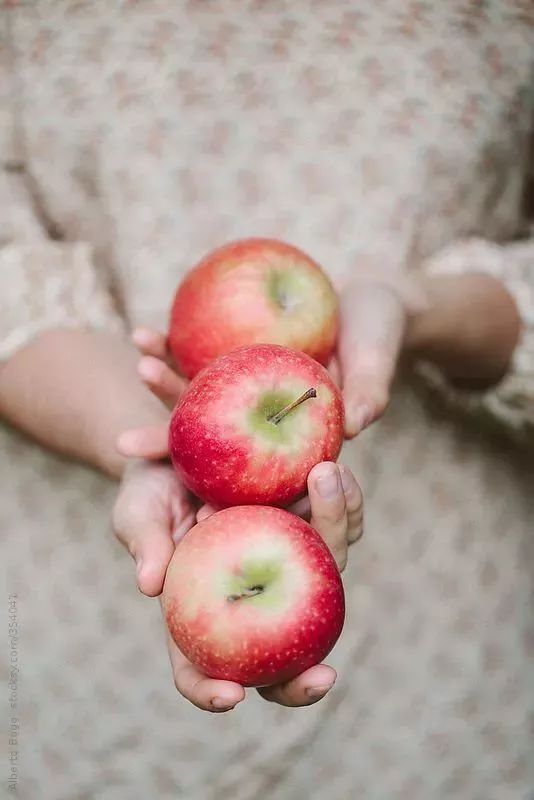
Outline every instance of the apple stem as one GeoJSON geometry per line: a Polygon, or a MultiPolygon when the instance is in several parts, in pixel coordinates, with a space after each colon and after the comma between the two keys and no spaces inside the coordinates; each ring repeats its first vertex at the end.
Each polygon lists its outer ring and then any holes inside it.
{"type": "Polygon", "coordinates": [[[252,597],[262,593],[264,589],[264,585],[258,585],[249,588],[245,588],[240,594],[235,594],[229,595],[227,599],[231,602],[234,602],[244,597],[252,597]]]}
{"type": "Polygon", "coordinates": [[[305,401],[311,398],[315,398],[317,395],[316,389],[312,387],[309,389],[300,397],[275,414],[268,418],[268,421],[276,425],[290,412],[305,401]]]}

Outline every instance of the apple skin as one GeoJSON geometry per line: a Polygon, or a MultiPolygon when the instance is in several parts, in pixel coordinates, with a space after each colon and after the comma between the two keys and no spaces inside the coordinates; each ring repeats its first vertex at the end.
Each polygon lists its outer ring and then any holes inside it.
{"type": "Polygon", "coordinates": [[[336,294],[328,278],[316,262],[297,248],[279,241],[259,238],[230,243],[210,253],[187,275],[177,291],[171,313],[168,341],[175,362],[181,373],[190,378],[214,359],[240,346],[262,342],[281,344],[305,352],[321,363],[327,364],[335,345],[338,326],[338,304],[336,294]]]}
{"type": "Polygon", "coordinates": [[[345,609],[343,585],[337,566],[328,548],[318,533],[305,521],[281,509],[257,506],[246,506],[222,510],[198,524],[179,542],[166,574],[162,598],[165,618],[172,637],[187,659],[209,677],[234,681],[244,686],[264,686],[289,680],[324,659],[337,641],[343,628],[345,609]]]}
{"type": "Polygon", "coordinates": [[[336,461],[343,439],[344,408],[341,393],[324,367],[303,353],[276,345],[261,344],[239,348],[213,362],[194,378],[173,411],[169,431],[169,449],[172,462],[186,487],[203,500],[217,507],[256,504],[284,507],[305,494],[307,477],[313,466],[322,461],[336,461]],[[276,425],[267,419],[312,387],[316,390],[317,396],[307,400],[290,412],[276,425]]]}

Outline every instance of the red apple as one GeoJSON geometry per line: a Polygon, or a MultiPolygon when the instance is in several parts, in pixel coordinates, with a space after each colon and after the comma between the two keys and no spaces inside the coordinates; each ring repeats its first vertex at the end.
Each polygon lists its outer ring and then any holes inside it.
{"type": "Polygon", "coordinates": [[[344,623],[344,594],[340,575],[333,557],[319,534],[305,521],[285,511],[270,507],[248,506],[222,510],[190,529],[178,546],[167,570],[163,593],[163,606],[170,633],[183,654],[205,674],[211,677],[235,681],[245,686],[263,686],[286,681],[323,660],[338,639],[344,623]]]}
{"type": "Polygon", "coordinates": [[[249,239],[225,245],[206,256],[187,276],[178,289],[172,308],[168,342],[177,366],[185,376],[191,377],[214,359],[240,346],[263,342],[285,345],[304,352],[324,364],[328,362],[335,344],[338,320],[337,298],[329,279],[314,261],[297,248],[279,241],[264,239],[249,239]]]}
{"type": "Polygon", "coordinates": [[[341,394],[324,367],[303,353],[276,345],[261,344],[237,349],[213,362],[194,378],[174,410],[170,425],[169,448],[172,461],[186,486],[197,496],[216,506],[255,504],[286,506],[305,493],[307,476],[314,465],[323,461],[335,461],[342,446],[344,413],[341,394]]]}

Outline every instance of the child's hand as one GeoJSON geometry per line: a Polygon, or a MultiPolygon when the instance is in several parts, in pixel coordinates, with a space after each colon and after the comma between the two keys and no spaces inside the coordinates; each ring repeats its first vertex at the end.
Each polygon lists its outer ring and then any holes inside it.
{"type": "MultiPolygon", "coordinates": [[[[208,678],[187,660],[167,632],[169,654],[175,685],[180,694],[194,705],[202,710],[214,712],[222,712],[231,710],[240,702],[245,699],[245,688],[234,682],[208,678]]],[[[300,707],[314,704],[325,696],[336,680],[336,672],[329,666],[321,664],[311,668],[287,683],[258,690],[263,698],[287,707],[300,707]]]]}
{"type": "MultiPolygon", "coordinates": [[[[293,506],[290,510],[308,519],[327,543],[341,569],[345,567],[347,556],[347,546],[361,537],[363,526],[363,508],[361,490],[348,468],[327,462],[315,466],[308,477],[308,496],[293,506]]],[[[197,706],[206,710],[217,711],[229,710],[245,697],[244,688],[235,683],[208,679],[188,663],[169,636],[169,650],[176,686],[183,695],[197,706]]],[[[261,689],[259,693],[266,699],[290,707],[310,705],[323,698],[336,680],[336,672],[324,663],[311,668],[287,683],[261,689]]],[[[205,519],[215,510],[205,505],[196,516],[205,519]]]]}
{"type": "MultiPolygon", "coordinates": [[[[132,514],[136,521],[132,526],[132,515],[128,501],[130,496],[138,493],[136,479],[151,478],[150,464],[142,462],[146,466],[133,472],[133,483],[126,487],[119,497],[115,517],[118,536],[137,556],[137,542],[144,542],[144,552],[151,551],[154,557],[151,582],[139,586],[146,594],[160,594],[165,570],[177,540],[198,520],[208,516],[216,510],[204,505],[195,515],[190,499],[176,477],[171,480],[172,467],[154,463],[153,468],[166,473],[154,473],[154,479],[163,481],[177,501],[178,515],[164,523],[164,514],[150,521],[144,512],[132,514]],[[143,531],[152,530],[152,543],[158,541],[158,547],[148,545],[149,533],[141,540],[135,535],[121,533],[120,521],[123,517],[123,508],[126,512],[129,530],[138,530],[138,523],[143,519],[143,531]],[[174,528],[174,536],[162,534],[174,528]]],[[[294,505],[290,510],[309,520],[327,542],[340,568],[346,565],[348,545],[361,537],[363,522],[362,492],[350,470],[344,466],[327,462],[314,466],[308,478],[308,496],[294,505]]],[[[245,697],[245,689],[237,683],[212,679],[205,676],[189,663],[168,634],[169,653],[176,687],[185,698],[201,709],[216,712],[230,710],[245,697]]],[[[169,366],[165,337],[153,331],[136,331],[133,338],[143,356],[139,365],[139,373],[148,387],[171,407],[175,404],[186,384],[169,366]]],[[[332,668],[322,664],[313,667],[287,683],[258,690],[265,699],[290,707],[310,705],[323,697],[335,682],[336,674],[332,668]]],[[[125,456],[148,459],[168,458],[168,435],[167,426],[126,431],[118,441],[119,450],[125,456]]],[[[156,509],[166,508],[169,515],[171,505],[157,503],[156,509]]],[[[151,576],[143,573],[143,581],[151,576]]],[[[140,503],[137,496],[133,505],[140,503]]]]}
{"type": "Polygon", "coordinates": [[[137,580],[140,591],[149,596],[156,596],[161,593],[166,570],[178,541],[195,523],[196,508],[191,496],[179,480],[172,466],[166,463],[133,460],[125,469],[113,513],[113,527],[118,538],[127,548],[136,561],[137,569],[137,580]]]}
{"type": "Polygon", "coordinates": [[[374,272],[372,276],[355,275],[341,293],[340,306],[340,328],[337,352],[345,410],[345,436],[351,439],[383,414],[389,401],[390,386],[394,376],[410,318],[425,301],[417,282],[398,278],[394,275],[378,275],[374,272]]]}
{"type": "Polygon", "coordinates": [[[365,270],[355,271],[342,293],[340,302],[341,320],[337,354],[345,407],[345,436],[350,439],[382,415],[389,401],[390,389],[400,355],[404,353],[413,360],[427,361],[438,367],[453,384],[473,389],[485,389],[499,381],[507,371],[521,332],[521,320],[515,302],[502,283],[488,275],[468,272],[460,275],[425,275],[399,274],[375,270],[365,275],[365,270]]]}
{"type": "MultiPolygon", "coordinates": [[[[149,390],[172,410],[189,383],[172,368],[166,338],[163,334],[149,328],[137,328],[132,335],[132,340],[141,355],[138,365],[138,375],[149,390]]],[[[168,458],[168,423],[162,425],[129,430],[122,433],[117,441],[118,453],[128,458],[137,458],[153,460],[168,458]]]]}
{"type": "MultiPolygon", "coordinates": [[[[314,467],[308,477],[308,495],[288,509],[308,520],[320,532],[332,551],[341,570],[346,566],[347,546],[359,538],[362,531],[362,498],[360,488],[348,467],[325,462],[314,467]]],[[[165,397],[170,406],[176,403],[187,384],[170,366],[170,359],[165,336],[151,329],[137,329],[131,337],[142,355],[138,369],[140,375],[150,389],[160,398],[165,397]]],[[[150,459],[168,458],[168,432],[166,426],[128,431],[121,436],[118,443],[119,450],[123,456],[150,459]]],[[[217,509],[205,506],[198,511],[197,520],[203,519],[217,509]]],[[[331,364],[331,372],[336,380],[336,361],[331,364]]]]}
{"type": "MultiPolygon", "coordinates": [[[[363,530],[363,502],[360,488],[350,469],[344,465],[323,461],[310,471],[307,482],[308,495],[287,509],[309,521],[327,543],[342,571],[346,566],[348,546],[360,538],[363,530]]],[[[134,458],[157,459],[168,456],[167,429],[148,428],[124,432],[119,439],[119,449],[122,454],[134,458]]],[[[217,510],[206,504],[197,511],[192,511],[192,499],[185,505],[188,495],[178,480],[171,466],[164,464],[154,464],[153,469],[164,470],[165,478],[173,492],[179,494],[181,507],[190,509],[183,516],[188,523],[193,512],[191,527],[196,522],[209,516],[217,510]]],[[[134,477],[146,475],[151,479],[150,462],[139,462],[147,465],[144,470],[138,467],[134,477]]],[[[124,491],[133,492],[126,482],[126,490],[121,490],[119,501],[124,491]]],[[[177,530],[182,535],[186,532],[180,525],[177,530]]],[[[159,481],[164,477],[160,472],[159,481]]],[[[144,497],[144,492],[140,492],[140,497],[144,497]]]]}
{"type": "MultiPolygon", "coordinates": [[[[190,497],[179,481],[171,465],[146,462],[132,462],[123,479],[113,516],[115,530],[119,539],[129,550],[136,560],[139,589],[146,595],[155,596],[161,593],[166,570],[177,542],[195,524],[195,510],[190,497]]],[[[360,490],[349,469],[330,463],[318,464],[311,472],[308,481],[309,496],[293,507],[293,511],[307,517],[329,545],[341,569],[345,566],[347,545],[359,538],[362,532],[362,500],[360,490]]],[[[244,688],[237,683],[207,678],[187,660],[167,634],[169,652],[175,684],[181,694],[199,708],[214,712],[229,710],[246,697],[244,688]]],[[[332,667],[323,664],[314,666],[287,683],[258,690],[265,699],[290,707],[310,705],[321,699],[335,682],[336,674],[332,667]]],[[[204,518],[214,511],[205,506],[199,514],[204,518]]]]}

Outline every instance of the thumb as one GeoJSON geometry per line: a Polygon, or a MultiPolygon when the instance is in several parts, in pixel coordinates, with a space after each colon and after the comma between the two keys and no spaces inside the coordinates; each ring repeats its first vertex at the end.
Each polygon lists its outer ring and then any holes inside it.
{"type": "Polygon", "coordinates": [[[402,344],[406,322],[406,313],[403,302],[394,290],[384,283],[374,282],[355,282],[342,295],[340,303],[341,320],[339,350],[345,408],[345,436],[351,439],[367,426],[382,415],[388,403],[390,386],[394,376],[399,353],[402,344]]]}
{"type": "Polygon", "coordinates": [[[136,562],[137,581],[140,591],[144,594],[152,597],[157,596],[161,593],[168,565],[173,555],[175,547],[169,532],[160,527],[156,526],[151,529],[147,529],[137,538],[132,543],[130,550],[136,562]]]}

